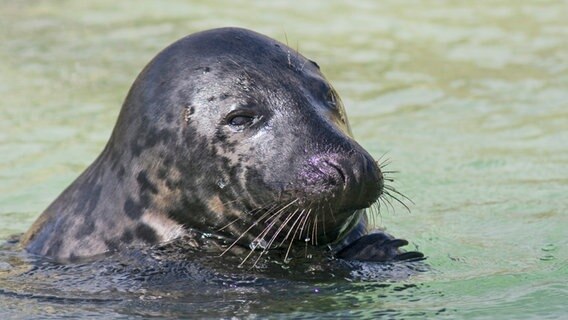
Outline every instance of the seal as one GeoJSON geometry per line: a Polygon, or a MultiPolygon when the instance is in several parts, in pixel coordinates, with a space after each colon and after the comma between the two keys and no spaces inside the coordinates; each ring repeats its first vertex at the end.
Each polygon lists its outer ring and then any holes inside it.
{"type": "Polygon", "coordinates": [[[148,246],[178,239],[191,230],[232,240],[226,251],[235,246],[269,249],[284,244],[289,247],[309,243],[320,248],[330,248],[335,256],[346,259],[379,261],[420,258],[420,253],[399,250],[407,242],[370,228],[365,211],[387,193],[383,174],[375,161],[353,138],[346,114],[340,98],[322,74],[318,65],[280,42],[249,30],[237,28],[220,28],[193,34],[179,40],[160,52],[140,73],[128,93],[109,141],[100,155],[41,215],[22,238],[22,244],[29,252],[64,261],[125,249],[134,246],[148,246]]]}

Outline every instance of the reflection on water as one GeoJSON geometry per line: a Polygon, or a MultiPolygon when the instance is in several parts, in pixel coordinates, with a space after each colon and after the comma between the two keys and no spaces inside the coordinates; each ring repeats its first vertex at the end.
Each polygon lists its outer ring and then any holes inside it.
{"type": "MultiPolygon", "coordinates": [[[[94,159],[108,138],[124,96],[137,73],[159,50],[185,34],[212,27],[235,25],[251,28],[290,44],[318,63],[344,99],[356,137],[377,158],[384,154],[393,161],[389,167],[397,171],[397,186],[415,201],[411,214],[383,211],[379,223],[427,254],[431,270],[392,284],[381,281],[312,280],[287,274],[280,280],[255,286],[209,287],[186,281],[158,295],[144,295],[140,288],[120,288],[120,277],[132,277],[132,268],[112,278],[95,265],[61,266],[33,281],[54,286],[43,298],[35,284],[14,276],[39,261],[11,250],[0,253],[0,318],[26,313],[29,317],[90,316],[119,317],[124,314],[143,316],[275,314],[292,317],[350,316],[451,317],[559,317],[568,311],[565,305],[567,284],[559,280],[568,277],[567,195],[568,189],[568,50],[566,44],[568,7],[565,1],[522,2],[509,0],[476,2],[434,1],[359,1],[353,4],[336,1],[309,1],[299,6],[283,1],[261,2],[164,2],[148,1],[123,1],[72,2],[0,1],[0,206],[0,239],[25,230],[52,199],[94,159]]],[[[151,288],[161,290],[159,280],[151,288]]]]}

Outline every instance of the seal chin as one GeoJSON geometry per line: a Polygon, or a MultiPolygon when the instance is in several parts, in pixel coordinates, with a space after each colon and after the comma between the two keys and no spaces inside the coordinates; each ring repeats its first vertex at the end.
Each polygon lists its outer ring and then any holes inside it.
{"type": "Polygon", "coordinates": [[[300,205],[298,199],[281,205],[274,205],[267,209],[250,210],[249,219],[242,219],[239,227],[232,229],[228,237],[239,240],[243,245],[248,246],[264,243],[266,248],[273,248],[279,246],[287,246],[295,243],[322,246],[336,242],[341,235],[352,229],[354,224],[359,222],[360,214],[365,212],[364,208],[355,209],[335,210],[325,204],[306,206],[300,205]]]}

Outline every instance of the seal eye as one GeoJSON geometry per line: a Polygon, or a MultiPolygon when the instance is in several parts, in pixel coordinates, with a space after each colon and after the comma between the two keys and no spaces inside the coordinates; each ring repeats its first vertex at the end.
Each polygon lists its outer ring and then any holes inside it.
{"type": "Polygon", "coordinates": [[[226,118],[225,123],[235,130],[237,131],[241,131],[248,127],[249,127],[256,123],[260,119],[256,116],[248,113],[239,112],[237,113],[229,114],[226,118]]]}
{"type": "Polygon", "coordinates": [[[231,126],[241,127],[244,126],[251,124],[253,122],[254,118],[250,116],[237,115],[230,118],[228,122],[231,126]]]}

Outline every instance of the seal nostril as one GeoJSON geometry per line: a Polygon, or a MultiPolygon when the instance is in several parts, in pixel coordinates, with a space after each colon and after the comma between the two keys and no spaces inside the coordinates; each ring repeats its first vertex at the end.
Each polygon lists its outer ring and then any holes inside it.
{"type": "Polygon", "coordinates": [[[347,187],[347,179],[345,174],[339,165],[329,161],[326,161],[326,162],[330,167],[334,168],[339,175],[340,179],[341,179],[340,183],[342,184],[344,189],[347,187]]]}

